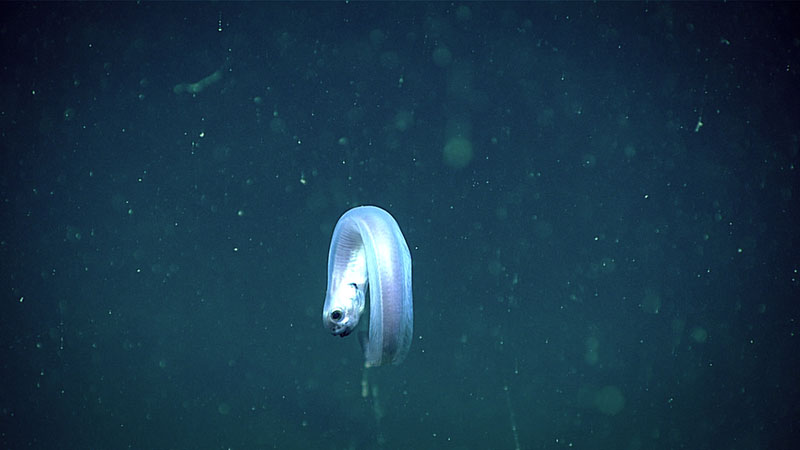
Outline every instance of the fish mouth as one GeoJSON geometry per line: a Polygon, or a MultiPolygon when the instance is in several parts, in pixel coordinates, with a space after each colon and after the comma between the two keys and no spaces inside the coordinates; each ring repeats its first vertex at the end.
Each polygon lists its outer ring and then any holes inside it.
{"type": "Polygon", "coordinates": [[[349,335],[354,330],[350,327],[339,327],[332,329],[331,332],[333,335],[337,335],[341,337],[345,337],[349,335]]]}

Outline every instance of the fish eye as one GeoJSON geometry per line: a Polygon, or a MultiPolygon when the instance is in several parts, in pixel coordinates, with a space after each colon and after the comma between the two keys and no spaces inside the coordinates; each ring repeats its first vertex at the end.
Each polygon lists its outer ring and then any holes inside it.
{"type": "Polygon", "coordinates": [[[333,310],[330,315],[331,319],[335,322],[339,322],[343,317],[343,312],[340,310],[333,310]]]}

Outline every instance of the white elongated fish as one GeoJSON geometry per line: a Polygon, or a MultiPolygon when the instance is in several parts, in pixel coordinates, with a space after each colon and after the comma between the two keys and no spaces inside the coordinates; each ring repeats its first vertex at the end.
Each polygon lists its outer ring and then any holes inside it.
{"type": "Polygon", "coordinates": [[[332,334],[344,337],[350,334],[356,326],[365,308],[367,290],[369,290],[370,312],[368,337],[362,343],[367,367],[388,364],[400,364],[408,353],[412,338],[413,325],[412,278],[411,258],[408,246],[398,224],[388,212],[375,206],[363,206],[348,210],[339,220],[334,228],[329,252],[327,289],[323,312],[323,324],[332,334]]]}

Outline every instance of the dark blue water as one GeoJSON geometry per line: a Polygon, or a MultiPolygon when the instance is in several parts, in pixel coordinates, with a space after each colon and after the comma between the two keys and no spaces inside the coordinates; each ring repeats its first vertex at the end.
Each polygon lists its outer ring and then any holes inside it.
{"type": "Polygon", "coordinates": [[[7,449],[255,449],[267,448],[386,449],[755,449],[788,448],[800,429],[799,388],[800,279],[798,166],[800,162],[800,48],[797,4],[343,3],[5,4],[0,15],[0,289],[0,447],[7,449]],[[341,212],[361,204],[377,204],[395,215],[410,245],[414,264],[415,330],[411,352],[402,366],[364,370],[358,341],[330,336],[321,324],[329,236],[341,212]]]}

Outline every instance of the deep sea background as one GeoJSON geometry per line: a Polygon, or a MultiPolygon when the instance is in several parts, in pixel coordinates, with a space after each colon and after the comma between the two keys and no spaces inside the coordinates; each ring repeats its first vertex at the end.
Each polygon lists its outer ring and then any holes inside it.
{"type": "Polygon", "coordinates": [[[435,449],[787,449],[800,437],[800,268],[799,227],[800,101],[800,10],[797,3],[2,3],[0,28],[0,449],[435,449]],[[402,365],[365,370],[357,338],[334,338],[321,326],[328,246],[335,220],[347,209],[362,204],[380,205],[396,217],[412,250],[416,326],[410,354],[402,365]]]}

